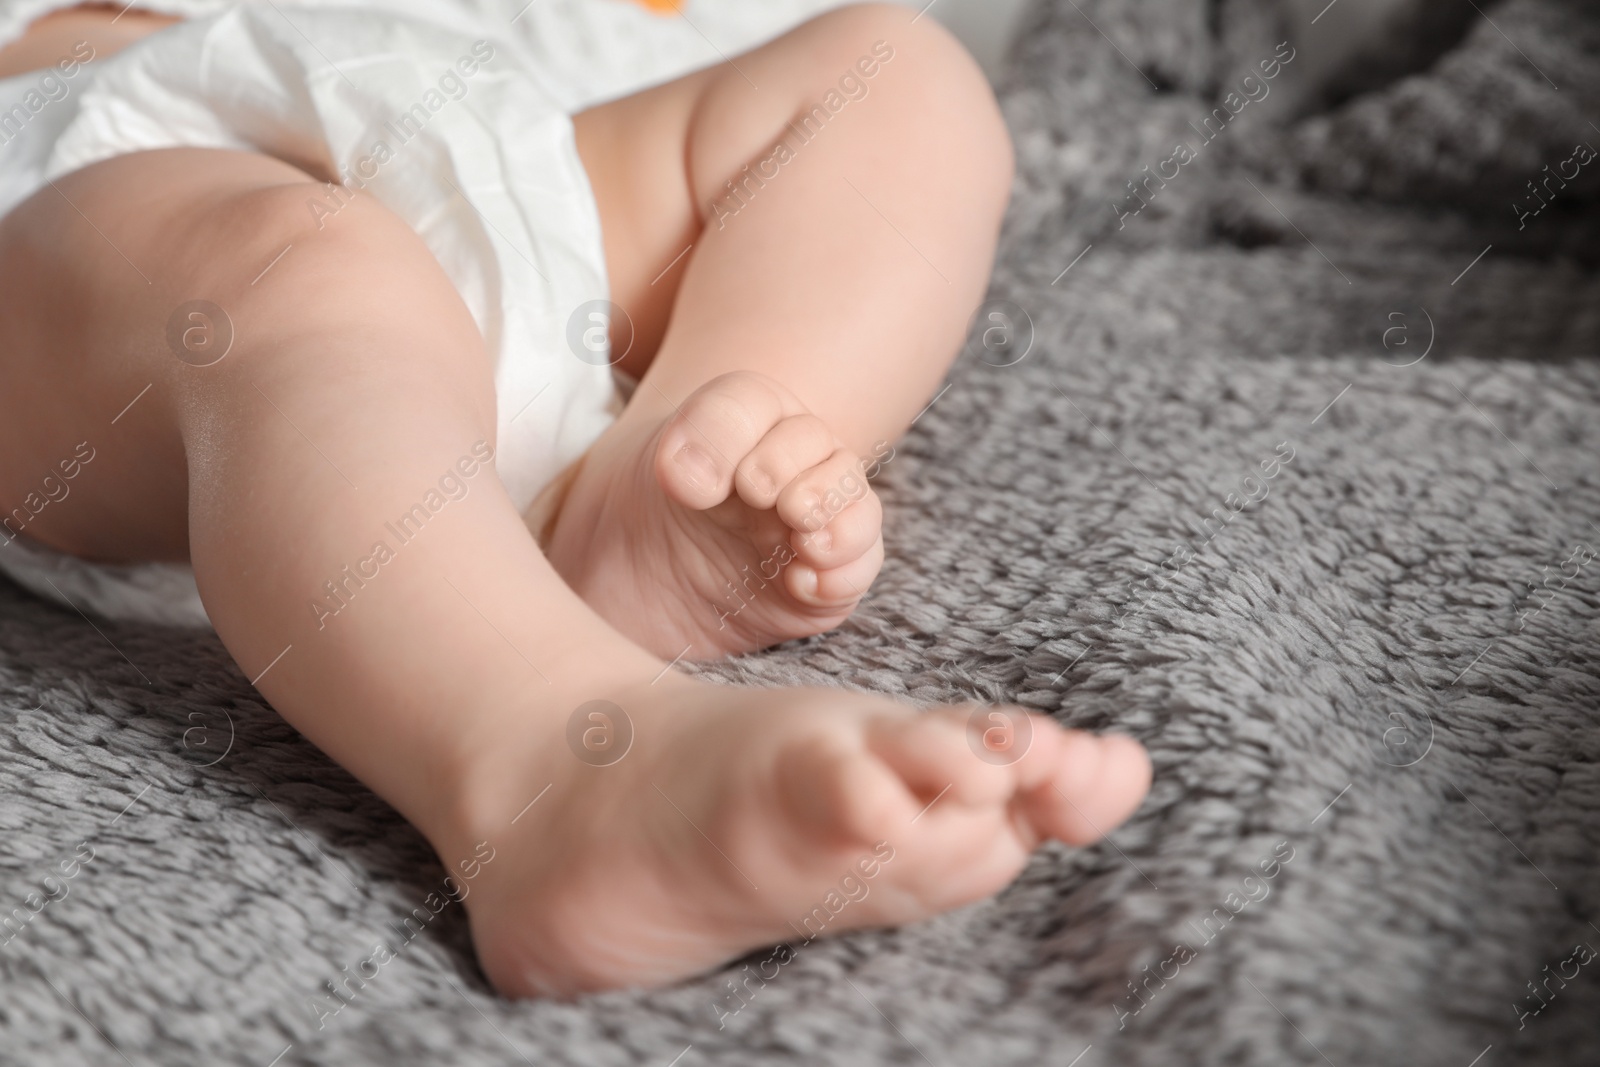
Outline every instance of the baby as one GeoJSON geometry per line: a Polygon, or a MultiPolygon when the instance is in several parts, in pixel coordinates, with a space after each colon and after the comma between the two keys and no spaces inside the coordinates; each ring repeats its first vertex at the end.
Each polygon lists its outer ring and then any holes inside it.
{"type": "Polygon", "coordinates": [[[455,7],[409,0],[406,15],[188,0],[189,20],[105,7],[55,11],[0,50],[0,86],[19,95],[44,76],[72,90],[33,109],[5,146],[44,161],[0,223],[0,563],[56,558],[33,585],[66,599],[71,567],[127,576],[150,564],[191,575],[207,616],[246,676],[290,723],[404,814],[473,886],[466,903],[482,967],[507,996],[555,995],[670,982],[803,933],[797,924],[851,872],[871,873],[874,891],[838,914],[827,932],[911,922],[996,893],[1046,840],[1088,844],[1129,816],[1149,786],[1149,760],[1134,740],[1070,731],[1016,708],[916,710],[877,696],[832,689],[751,689],[705,684],[675,669],[680,662],[749,652],[838,627],[864,595],[883,562],[882,507],[867,478],[939,386],[984,291],[1011,179],[1011,148],[997,107],[977,66],[933,20],[897,6],[846,6],[730,60],[570,114],[502,16],[498,39],[455,7]],[[637,383],[624,407],[613,396],[610,363],[637,383]]]}

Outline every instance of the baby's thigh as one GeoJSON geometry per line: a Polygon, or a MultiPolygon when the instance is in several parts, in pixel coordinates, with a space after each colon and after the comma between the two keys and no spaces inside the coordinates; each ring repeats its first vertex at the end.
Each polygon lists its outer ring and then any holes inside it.
{"type": "Polygon", "coordinates": [[[181,443],[155,384],[161,361],[160,309],[169,299],[170,266],[133,223],[135,212],[166,214],[183,194],[183,184],[170,182],[172,167],[127,167],[119,158],[48,183],[0,220],[0,517],[6,532],[69,551],[110,558],[180,558],[184,547],[184,467],[181,443]],[[114,527],[124,540],[119,545],[103,535],[114,527]]]}
{"type": "Polygon", "coordinates": [[[248,417],[286,376],[316,375],[319,369],[283,357],[296,334],[371,315],[375,291],[391,302],[460,301],[413,233],[377,204],[354,202],[327,233],[318,233],[305,203],[323,187],[304,171],[261,155],[205,149],[173,149],[128,155],[97,163],[47,185],[0,220],[0,519],[8,535],[18,534],[74,554],[105,560],[183,559],[188,555],[190,464],[214,427],[248,417]]]}

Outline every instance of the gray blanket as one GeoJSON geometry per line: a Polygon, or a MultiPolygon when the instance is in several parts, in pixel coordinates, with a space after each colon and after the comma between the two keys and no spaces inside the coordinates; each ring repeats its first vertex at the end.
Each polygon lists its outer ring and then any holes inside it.
{"type": "Polygon", "coordinates": [[[703,670],[723,681],[847,685],[931,701],[1015,699],[1077,727],[1131,730],[1151,747],[1156,784],[1140,814],[1096,848],[1044,850],[999,898],[914,927],[812,943],[732,1015],[725,972],[662,991],[529,1005],[496,999],[475,966],[459,907],[448,908],[335,1015],[325,985],[368,956],[445,873],[409,825],[274,716],[212,637],[91,621],[0,585],[0,918],[0,1064],[880,1064],[1384,1064],[1452,1067],[1600,1062],[1600,729],[1600,405],[1597,162],[1576,163],[1575,144],[1600,145],[1600,30],[1577,4],[1515,0],[1430,28],[1429,48],[1318,49],[1350,0],[1310,23],[1261,0],[1061,0],[1036,10],[1002,95],[1018,148],[1018,181],[992,294],[963,361],[881,475],[891,549],[881,582],[841,632],[703,670]]]}

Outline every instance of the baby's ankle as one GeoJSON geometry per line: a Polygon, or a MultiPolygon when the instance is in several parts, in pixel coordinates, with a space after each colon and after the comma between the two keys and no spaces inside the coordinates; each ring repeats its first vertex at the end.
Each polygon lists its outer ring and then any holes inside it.
{"type": "Polygon", "coordinates": [[[458,753],[440,773],[442,781],[430,792],[445,799],[434,810],[414,820],[451,873],[508,835],[536,804],[547,802],[569,776],[584,769],[620,760],[631,748],[634,721],[624,707],[638,708],[645,695],[670,691],[690,682],[636,649],[592,659],[592,670],[574,670],[572,677],[536,683],[529,700],[469,726],[458,753]]]}

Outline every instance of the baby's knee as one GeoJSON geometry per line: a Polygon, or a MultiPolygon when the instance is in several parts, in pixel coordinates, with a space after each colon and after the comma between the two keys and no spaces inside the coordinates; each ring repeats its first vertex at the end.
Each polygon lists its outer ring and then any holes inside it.
{"type": "Polygon", "coordinates": [[[262,180],[220,181],[189,212],[182,238],[185,274],[228,312],[252,320],[258,328],[275,334],[325,331],[363,322],[372,326],[424,321],[474,339],[478,330],[452,281],[410,223],[364,191],[293,173],[262,175],[262,180]]]}
{"type": "Polygon", "coordinates": [[[212,155],[191,160],[204,176],[194,179],[193,196],[165,233],[169,254],[161,274],[168,299],[204,303],[227,324],[236,353],[205,376],[183,375],[184,389],[228,388],[247,365],[251,382],[264,373],[286,382],[304,374],[357,380],[416,381],[468,394],[477,408],[492,409],[492,366],[482,334],[451,278],[407,221],[364,191],[318,181],[296,169],[212,155]]]}
{"type": "Polygon", "coordinates": [[[408,304],[430,288],[453,295],[453,288],[425,244],[405,221],[366,192],[296,174],[291,180],[219,185],[193,213],[187,245],[191,266],[236,295],[241,302],[289,303],[303,314],[314,314],[325,305],[336,307],[387,299],[408,304]]]}

